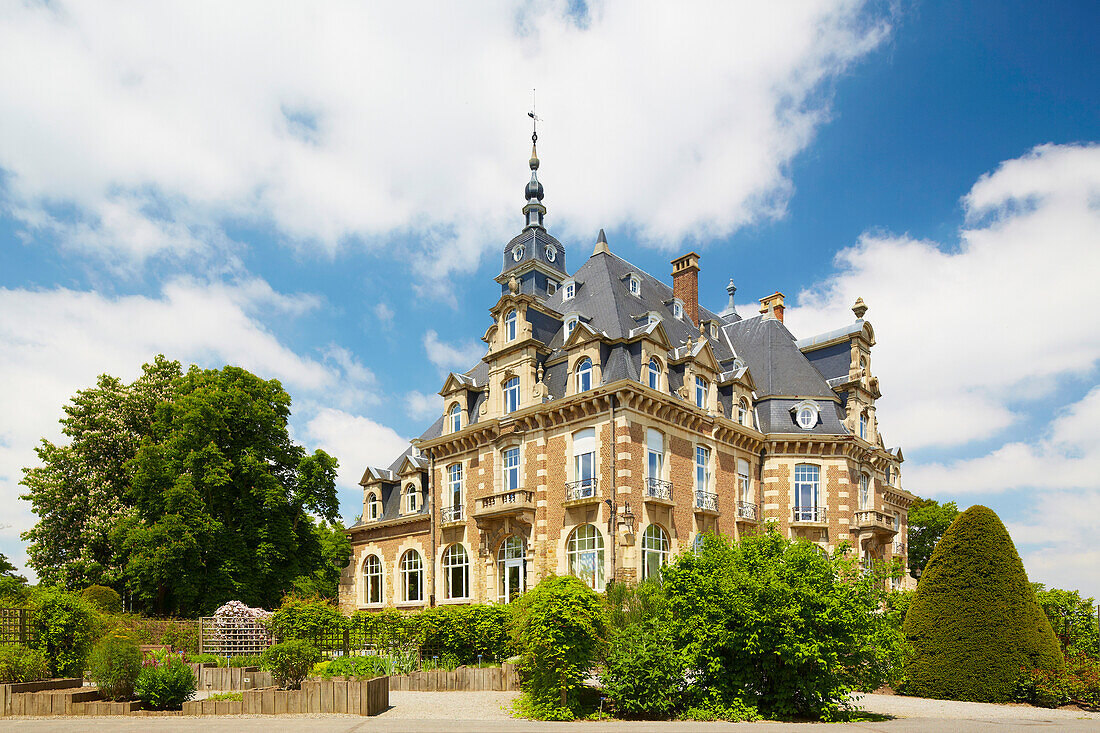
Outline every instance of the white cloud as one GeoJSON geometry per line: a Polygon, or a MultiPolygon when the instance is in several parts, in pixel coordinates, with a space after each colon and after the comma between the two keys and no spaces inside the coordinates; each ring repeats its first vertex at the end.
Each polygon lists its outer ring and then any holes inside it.
{"type": "MultiPolygon", "coordinates": [[[[67,290],[0,289],[0,414],[0,501],[6,508],[3,519],[13,525],[0,531],[0,545],[19,565],[25,561],[17,536],[35,521],[28,504],[18,500],[21,468],[37,462],[33,450],[40,438],[61,439],[59,420],[63,404],[79,389],[93,385],[98,374],[110,373],[130,381],[138,376],[142,364],[161,352],[170,358],[205,366],[238,365],[267,377],[278,378],[296,399],[296,418],[318,410],[307,426],[309,437],[342,450],[347,446],[335,432],[343,424],[357,436],[374,438],[384,454],[403,442],[392,430],[329,407],[317,410],[318,401],[342,403],[350,393],[361,402],[373,401],[374,376],[344,349],[332,345],[321,361],[295,353],[265,327],[263,317],[291,317],[311,312],[320,302],[312,295],[281,295],[260,279],[208,284],[182,278],[166,284],[158,297],[130,296],[111,298],[96,293],[67,290]]],[[[341,462],[340,485],[353,485],[363,470],[362,447],[346,455],[335,452],[341,462]]]]}
{"type": "Polygon", "coordinates": [[[597,227],[634,226],[643,239],[672,248],[685,236],[701,241],[783,212],[792,187],[785,169],[828,117],[828,82],[881,43],[889,27],[860,0],[796,0],[763,4],[591,2],[582,19],[565,0],[517,6],[506,2],[438,4],[283,3],[275,13],[264,3],[13,3],[0,8],[0,157],[8,205],[30,232],[122,266],[154,257],[201,259],[232,246],[223,229],[227,222],[272,226],[283,239],[330,254],[350,242],[388,251],[397,236],[415,241],[410,254],[429,275],[472,270],[483,253],[496,250],[519,227],[529,131],[525,125],[531,87],[539,88],[539,111],[546,117],[540,147],[548,204],[560,233],[590,237],[597,227]]]}
{"type": "MultiPolygon", "coordinates": [[[[408,440],[400,436],[392,429],[367,418],[330,408],[322,408],[305,425],[305,437],[310,443],[337,457],[340,463],[338,486],[345,494],[345,506],[355,507],[362,503],[362,489],[357,484],[367,466],[387,466],[408,447],[408,440]]],[[[346,519],[355,519],[353,515],[346,519]]]]}
{"type": "Polygon", "coordinates": [[[386,302],[380,302],[373,307],[373,312],[378,320],[382,325],[387,327],[392,325],[395,315],[393,310],[386,302]]]}
{"type": "Polygon", "coordinates": [[[410,415],[416,419],[438,418],[441,413],[443,405],[441,396],[437,394],[427,394],[416,391],[409,391],[406,396],[406,404],[410,415]]]}
{"type": "Polygon", "coordinates": [[[449,344],[440,340],[437,331],[429,330],[424,335],[423,342],[426,353],[430,361],[443,372],[455,371],[460,373],[468,370],[472,367],[484,356],[486,349],[484,345],[476,341],[469,341],[455,345],[449,344]]]}
{"type": "Polygon", "coordinates": [[[825,283],[798,294],[798,307],[787,310],[787,322],[803,337],[853,320],[849,308],[857,296],[864,297],[878,338],[871,364],[881,377],[885,396],[878,411],[890,442],[908,447],[960,444],[991,437],[1017,420],[1016,406],[1042,396],[1059,377],[1087,374],[1100,360],[1100,289],[1095,286],[1100,256],[1100,145],[1044,145],[982,177],[963,200],[968,220],[956,248],[902,236],[866,233],[856,245],[837,254],[840,271],[825,283]]]}

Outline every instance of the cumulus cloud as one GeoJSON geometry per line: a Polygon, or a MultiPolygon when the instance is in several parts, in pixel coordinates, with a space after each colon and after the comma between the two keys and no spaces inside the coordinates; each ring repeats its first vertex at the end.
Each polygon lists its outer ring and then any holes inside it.
{"type": "Polygon", "coordinates": [[[438,418],[442,411],[443,404],[440,395],[436,394],[428,394],[416,391],[410,391],[406,396],[406,405],[409,413],[412,417],[420,419],[434,418],[438,418]]]}
{"type": "Polygon", "coordinates": [[[31,239],[43,239],[121,266],[158,258],[202,260],[234,246],[224,232],[228,223],[267,226],[299,248],[332,254],[348,244],[383,249],[404,241],[421,272],[434,276],[473,269],[484,252],[497,249],[519,226],[528,144],[527,111],[533,86],[545,121],[540,144],[548,204],[560,233],[590,237],[597,227],[628,226],[654,245],[676,247],[685,236],[702,241],[783,212],[792,186],[785,169],[828,117],[828,83],[882,42],[890,21],[859,0],[795,0],[763,4],[591,2],[582,7],[560,0],[531,3],[434,4],[283,3],[275,13],[261,1],[226,4],[113,2],[89,4],[62,2],[10,3],[0,9],[0,151],[4,201],[31,239]]]}
{"type": "MultiPolygon", "coordinates": [[[[311,443],[338,457],[340,464],[338,487],[343,493],[344,505],[355,507],[362,503],[362,491],[358,483],[366,466],[387,466],[408,447],[408,440],[400,436],[392,429],[366,417],[331,408],[322,408],[306,424],[304,437],[311,443]]],[[[353,515],[345,519],[355,519],[353,515]]]]}
{"type": "Polygon", "coordinates": [[[423,340],[424,348],[429,360],[433,364],[442,372],[466,372],[484,356],[486,349],[484,345],[476,341],[469,341],[457,344],[451,344],[441,341],[438,334],[435,330],[428,330],[425,334],[423,340]]]}

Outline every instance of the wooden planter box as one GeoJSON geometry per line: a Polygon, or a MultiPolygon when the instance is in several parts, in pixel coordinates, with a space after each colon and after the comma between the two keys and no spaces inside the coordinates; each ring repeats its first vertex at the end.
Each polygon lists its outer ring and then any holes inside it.
{"type": "MultiPolygon", "coordinates": [[[[13,713],[13,707],[16,696],[21,696],[25,694],[64,690],[70,693],[79,692],[83,684],[83,680],[79,678],[56,678],[58,679],[43,680],[34,682],[20,683],[0,684],[0,717],[6,717],[16,714],[38,714],[36,713],[13,713]]],[[[26,702],[21,700],[20,705],[25,708],[26,702]]]]}
{"type": "Polygon", "coordinates": [[[441,669],[414,672],[410,674],[390,677],[390,689],[397,691],[511,691],[520,689],[518,672],[513,664],[504,663],[501,667],[471,668],[462,666],[450,671],[441,669]]]}
{"type": "Polygon", "coordinates": [[[197,689],[209,691],[233,691],[272,686],[274,682],[270,672],[262,671],[257,667],[220,667],[208,664],[191,664],[192,668],[195,673],[197,689]]]}

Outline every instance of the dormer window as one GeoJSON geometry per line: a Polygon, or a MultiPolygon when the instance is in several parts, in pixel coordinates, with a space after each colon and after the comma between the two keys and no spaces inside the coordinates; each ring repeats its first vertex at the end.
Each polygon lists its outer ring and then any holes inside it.
{"type": "Polygon", "coordinates": [[[516,339],[517,331],[517,315],[515,310],[513,309],[506,314],[504,322],[505,324],[506,341],[512,341],[516,339]]]}
{"type": "Polygon", "coordinates": [[[648,381],[649,387],[655,390],[659,389],[660,369],[660,365],[657,359],[651,357],[648,364],[648,381]]]}
{"type": "Polygon", "coordinates": [[[681,320],[683,317],[683,303],[678,298],[674,298],[671,303],[671,308],[674,319],[681,320]]]}
{"type": "Polygon", "coordinates": [[[577,367],[576,374],[577,393],[590,390],[592,385],[592,363],[590,359],[584,358],[577,367]]]}
{"type": "Polygon", "coordinates": [[[517,262],[521,260],[524,254],[524,246],[521,244],[516,246],[513,250],[513,259],[517,262]]]}
{"type": "Polygon", "coordinates": [[[640,296],[640,281],[635,275],[631,275],[628,280],[628,288],[630,293],[636,296],[640,296]]]}
{"type": "Polygon", "coordinates": [[[651,325],[657,323],[659,323],[661,319],[659,314],[652,311],[648,313],[647,325],[651,325]]]}
{"type": "Polygon", "coordinates": [[[416,512],[418,507],[418,493],[414,485],[410,484],[405,489],[404,495],[405,501],[405,514],[411,514],[416,512]]]}
{"type": "Polygon", "coordinates": [[[859,416],[858,429],[859,427],[859,437],[863,439],[867,439],[868,425],[868,416],[866,411],[862,411],[859,416]]]}
{"type": "Polygon", "coordinates": [[[519,409],[520,395],[520,381],[518,377],[513,377],[505,382],[504,387],[505,409],[505,413],[512,413],[519,409]]]}
{"type": "Polygon", "coordinates": [[[708,388],[709,386],[707,381],[701,377],[697,376],[695,378],[695,402],[697,407],[705,409],[707,405],[708,388]]]}
{"type": "Polygon", "coordinates": [[[566,339],[569,338],[576,327],[578,323],[578,318],[570,318],[566,323],[566,339]]]}
{"type": "Polygon", "coordinates": [[[738,408],[738,422],[743,425],[748,426],[749,422],[748,416],[749,414],[749,409],[747,400],[743,397],[739,399],[738,408]]]}
{"type": "Polygon", "coordinates": [[[452,405],[452,406],[449,412],[449,420],[452,434],[461,430],[461,407],[456,403],[452,405]]]}
{"type": "Polygon", "coordinates": [[[554,263],[556,257],[556,251],[552,245],[547,245],[545,249],[545,256],[548,262],[554,263]]]}
{"type": "Polygon", "coordinates": [[[575,294],[575,283],[570,281],[571,282],[565,282],[563,286],[563,300],[569,300],[573,298],[575,294]]]}
{"type": "Polygon", "coordinates": [[[805,401],[792,408],[797,423],[802,429],[807,430],[811,429],[819,423],[820,411],[816,403],[808,401],[805,401]]]}
{"type": "Polygon", "coordinates": [[[547,294],[551,295],[555,294],[558,286],[554,281],[548,280],[547,283],[547,294]]]}
{"type": "Polygon", "coordinates": [[[380,519],[381,515],[381,503],[376,494],[372,492],[367,496],[367,519],[370,521],[375,521],[380,519]]]}
{"type": "Polygon", "coordinates": [[[712,321],[710,324],[710,333],[711,339],[716,340],[718,337],[718,328],[716,323],[712,321]]]}

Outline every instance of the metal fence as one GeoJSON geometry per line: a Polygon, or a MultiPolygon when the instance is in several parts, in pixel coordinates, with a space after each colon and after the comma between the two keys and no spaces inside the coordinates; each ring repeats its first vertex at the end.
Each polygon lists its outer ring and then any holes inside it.
{"type": "Polygon", "coordinates": [[[342,656],[362,656],[371,655],[388,656],[400,654],[405,656],[415,655],[417,668],[421,657],[421,646],[409,631],[401,629],[389,629],[382,633],[373,633],[363,624],[354,622],[347,628],[324,628],[314,636],[314,643],[324,658],[330,659],[342,656]]]}
{"type": "Polygon", "coordinates": [[[32,640],[31,610],[24,608],[0,608],[0,644],[17,644],[28,645],[32,640]]]}
{"type": "Polygon", "coordinates": [[[200,653],[209,653],[228,657],[242,655],[260,655],[277,640],[262,622],[253,619],[237,618],[201,617],[200,622],[200,638],[199,649],[200,653]]]}

